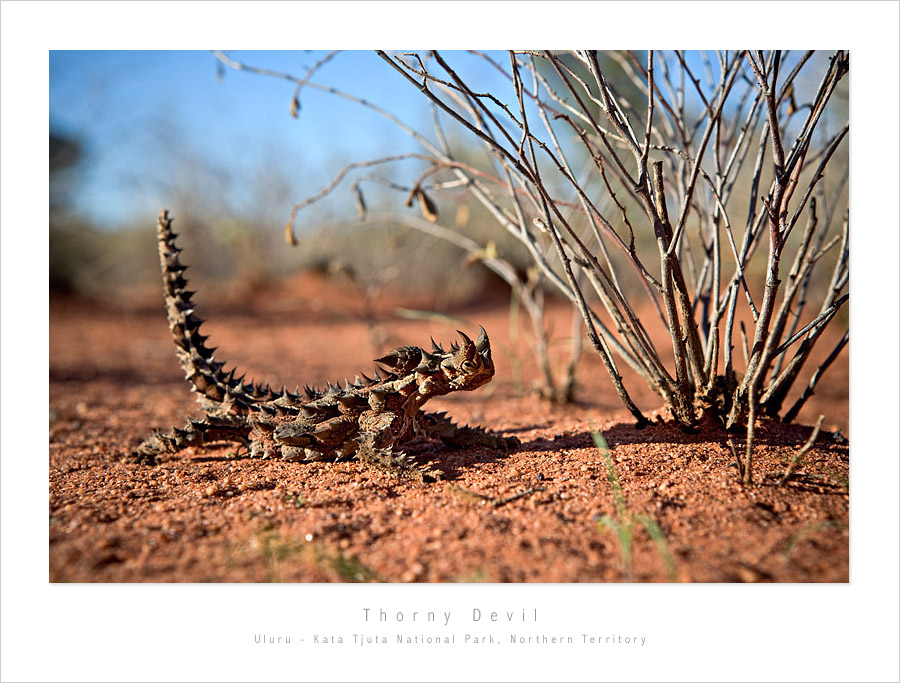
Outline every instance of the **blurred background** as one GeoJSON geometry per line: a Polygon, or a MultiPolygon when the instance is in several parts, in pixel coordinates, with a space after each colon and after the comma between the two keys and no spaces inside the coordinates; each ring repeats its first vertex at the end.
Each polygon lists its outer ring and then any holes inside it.
{"type": "MultiPolygon", "coordinates": [[[[401,160],[378,167],[379,182],[361,183],[368,219],[361,223],[352,182],[368,169],[350,175],[329,195],[299,212],[293,225],[299,248],[287,246],[283,229],[294,205],[323,190],[350,163],[423,151],[409,134],[359,100],[387,110],[414,130],[432,130],[431,112],[418,91],[372,52],[230,52],[219,56],[264,70],[301,77],[318,64],[313,80],[359,99],[355,100],[322,89],[304,88],[294,104],[295,84],[278,76],[232,69],[213,53],[202,51],[55,51],[50,53],[50,292],[69,292],[103,299],[127,297],[159,282],[154,225],[160,208],[170,209],[193,271],[215,288],[262,289],[285,275],[315,268],[354,277],[364,287],[434,288],[446,293],[442,305],[471,297],[484,288],[489,277],[485,268],[459,268],[467,254],[460,248],[395,222],[392,216],[419,216],[417,209],[404,206],[405,194],[384,185],[385,179],[405,187],[428,166],[424,161],[401,160]],[[425,256],[444,267],[406,270],[400,278],[397,264],[421,262],[425,256]]],[[[441,198],[451,202],[448,220],[501,234],[491,221],[477,221],[480,209],[452,191],[441,198]]],[[[500,88],[498,73],[466,53],[447,53],[481,85],[500,88]]],[[[497,233],[511,259],[526,261],[513,242],[497,233]]]]}

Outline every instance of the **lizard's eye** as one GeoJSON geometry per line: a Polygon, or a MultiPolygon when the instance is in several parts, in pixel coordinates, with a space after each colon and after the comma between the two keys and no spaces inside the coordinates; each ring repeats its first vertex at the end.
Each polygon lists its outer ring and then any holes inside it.
{"type": "Polygon", "coordinates": [[[475,363],[469,360],[465,360],[461,365],[461,369],[467,372],[471,372],[476,369],[475,363]]]}

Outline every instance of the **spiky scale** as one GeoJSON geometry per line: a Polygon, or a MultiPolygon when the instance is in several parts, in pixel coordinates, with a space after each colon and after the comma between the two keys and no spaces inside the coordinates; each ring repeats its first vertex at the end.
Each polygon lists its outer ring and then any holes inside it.
{"type": "Polygon", "coordinates": [[[375,362],[383,364],[388,366],[393,367],[397,365],[400,357],[398,352],[399,351],[395,350],[379,358],[375,359],[375,362]]]}
{"type": "Polygon", "coordinates": [[[321,407],[311,404],[304,404],[300,406],[301,414],[305,417],[311,419],[315,419],[321,417],[324,411],[321,407]]]}
{"type": "Polygon", "coordinates": [[[435,372],[439,370],[440,356],[426,352],[422,349],[421,362],[411,371],[420,373],[425,372],[435,372]]]}
{"type": "Polygon", "coordinates": [[[344,430],[344,425],[334,419],[318,424],[314,429],[310,431],[310,435],[320,442],[327,442],[341,435],[344,430]]]}
{"type": "Polygon", "coordinates": [[[358,394],[348,393],[339,397],[338,400],[339,405],[347,412],[351,412],[363,409],[368,405],[368,400],[363,396],[358,394]]]}
{"type": "Polygon", "coordinates": [[[209,335],[203,335],[196,331],[195,331],[185,337],[190,341],[190,343],[194,346],[198,348],[203,347],[203,352],[208,354],[208,349],[205,348],[205,342],[209,339],[209,335]]]}
{"type": "Polygon", "coordinates": [[[277,427],[273,433],[274,438],[279,442],[293,446],[301,446],[310,444],[313,440],[310,436],[308,427],[294,423],[285,423],[277,427]]]}

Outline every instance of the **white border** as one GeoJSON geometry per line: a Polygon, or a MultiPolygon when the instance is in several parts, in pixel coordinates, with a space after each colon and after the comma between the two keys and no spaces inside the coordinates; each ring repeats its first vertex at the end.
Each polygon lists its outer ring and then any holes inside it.
{"type": "Polygon", "coordinates": [[[898,481],[897,394],[898,363],[898,5],[892,2],[662,3],[277,3],[49,3],[3,2],[2,7],[2,365],[2,680],[473,680],[897,680],[898,481]],[[46,387],[46,217],[47,53],[48,49],[430,47],[442,48],[528,46],[622,48],[724,47],[730,46],[850,48],[852,103],[852,406],[852,557],[850,586],[151,586],[68,586],[47,584],[45,410],[25,400],[46,387]],[[260,651],[251,643],[254,632],[357,630],[362,606],[401,610],[540,609],[547,631],[646,632],[653,647],[644,651],[573,649],[399,651],[394,649],[260,651]]]}

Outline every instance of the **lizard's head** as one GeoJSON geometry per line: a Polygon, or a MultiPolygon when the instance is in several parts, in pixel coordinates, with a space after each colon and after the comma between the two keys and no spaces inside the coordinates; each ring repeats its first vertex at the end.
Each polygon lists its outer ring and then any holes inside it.
{"type": "Polygon", "coordinates": [[[490,342],[483,327],[480,327],[480,332],[474,343],[464,332],[458,331],[462,342],[458,345],[453,344],[450,352],[440,363],[440,368],[453,391],[463,390],[468,391],[477,389],[490,381],[495,371],[491,356],[490,342]]]}
{"type": "Polygon", "coordinates": [[[480,327],[480,333],[474,342],[463,332],[459,332],[461,340],[459,344],[454,343],[448,352],[433,341],[433,351],[430,353],[418,347],[408,346],[395,349],[376,361],[389,368],[394,378],[407,376],[411,373],[415,375],[418,394],[425,398],[446,394],[457,391],[469,391],[477,389],[490,381],[495,373],[491,353],[490,342],[484,329],[480,327]]]}

